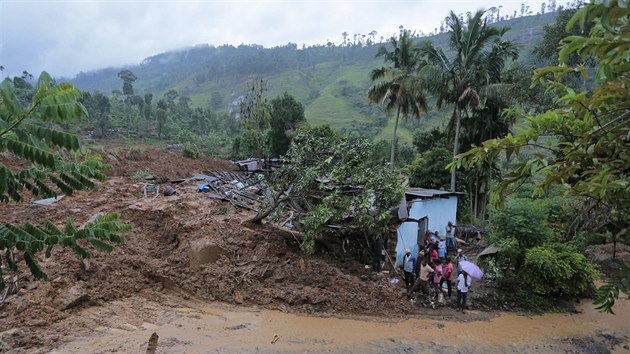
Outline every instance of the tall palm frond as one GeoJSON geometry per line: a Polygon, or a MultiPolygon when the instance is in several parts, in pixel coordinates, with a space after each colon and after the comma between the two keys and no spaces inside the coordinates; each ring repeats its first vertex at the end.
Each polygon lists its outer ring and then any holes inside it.
{"type": "MultiPolygon", "coordinates": [[[[500,39],[510,29],[506,27],[498,28],[489,26],[484,16],[485,11],[479,10],[463,22],[452,10],[446,20],[449,31],[448,43],[453,54],[450,59],[442,49],[436,47],[429,42],[419,48],[418,52],[425,64],[419,68],[419,74],[429,91],[436,96],[438,109],[445,104],[452,104],[454,108],[452,116],[447,129],[453,133],[453,155],[458,155],[461,124],[464,114],[468,116],[477,114],[481,110],[485,110],[488,99],[485,95],[492,90],[484,87],[500,81],[500,73],[508,60],[515,60],[518,55],[518,47],[514,43],[500,39]]],[[[451,189],[455,191],[455,171],[452,170],[451,189]]],[[[497,118],[497,109],[492,114],[485,117],[497,118]]]]}
{"type": "Polygon", "coordinates": [[[385,104],[385,110],[389,112],[396,109],[396,120],[393,132],[390,163],[390,167],[393,172],[395,154],[396,138],[398,124],[401,114],[404,120],[409,116],[419,117],[420,113],[427,111],[427,104],[424,92],[415,74],[421,63],[418,59],[418,50],[409,31],[403,31],[398,38],[392,37],[389,42],[390,49],[384,44],[377,50],[376,57],[383,57],[384,61],[392,64],[391,66],[374,69],[370,76],[372,81],[381,80],[373,85],[368,91],[367,95],[370,102],[381,104],[385,104]]]}

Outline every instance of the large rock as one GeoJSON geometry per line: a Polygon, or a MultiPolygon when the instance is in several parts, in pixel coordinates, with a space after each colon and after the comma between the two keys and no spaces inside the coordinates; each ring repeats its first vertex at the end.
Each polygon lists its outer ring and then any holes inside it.
{"type": "Polygon", "coordinates": [[[191,244],[190,263],[190,267],[198,267],[204,264],[215,263],[222,255],[229,256],[229,252],[223,248],[215,244],[205,240],[199,240],[191,244]]]}
{"type": "Polygon", "coordinates": [[[82,283],[78,283],[69,288],[62,290],[61,293],[57,296],[53,302],[53,304],[57,309],[64,310],[73,308],[89,300],[89,296],[82,283]]]}

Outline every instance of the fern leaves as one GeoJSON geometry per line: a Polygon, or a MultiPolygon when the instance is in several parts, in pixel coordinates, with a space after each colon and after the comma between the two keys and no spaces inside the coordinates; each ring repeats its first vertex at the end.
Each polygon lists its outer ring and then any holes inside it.
{"type": "MultiPolygon", "coordinates": [[[[31,104],[23,108],[9,79],[0,83],[0,153],[7,152],[30,162],[31,166],[24,169],[11,169],[0,161],[0,202],[20,201],[25,190],[37,196],[52,197],[61,192],[69,194],[76,190],[90,189],[97,187],[91,178],[106,179],[101,172],[110,166],[103,163],[98,155],[81,154],[79,137],[51,128],[51,122],[67,122],[87,115],[85,108],[77,101],[82,94],[69,83],[56,85],[48,73],[43,72],[33,93],[31,104]],[[74,161],[65,161],[63,156],[67,156],[74,151],[74,161]]],[[[69,218],[62,230],[48,220],[40,227],[27,222],[22,227],[6,223],[0,224],[0,291],[4,286],[2,265],[13,271],[17,270],[16,254],[22,254],[25,262],[36,279],[45,279],[46,275],[37,262],[37,253],[45,250],[45,256],[49,258],[54,245],[69,247],[82,258],[90,257],[88,246],[111,253],[115,245],[123,243],[125,239],[120,234],[131,229],[131,225],[120,223],[118,214],[99,216],[79,229],[69,218]]]]}
{"type": "MultiPolygon", "coordinates": [[[[46,257],[50,256],[54,245],[62,245],[72,248],[82,259],[91,257],[90,252],[85,248],[87,243],[99,250],[111,253],[115,245],[124,243],[125,239],[119,234],[131,230],[132,225],[121,223],[119,214],[100,215],[92,222],[87,223],[83,228],[77,228],[71,219],[67,220],[64,229],[60,229],[50,221],[44,222],[43,226],[36,226],[30,223],[25,223],[22,227],[10,224],[0,224],[0,249],[7,250],[15,249],[23,253],[25,261],[34,276],[39,279],[47,279],[46,275],[41,269],[34,255],[46,249],[46,257]],[[80,243],[81,239],[85,242],[80,243]]],[[[5,256],[7,264],[12,271],[17,270],[13,251],[8,251],[5,256]]],[[[2,279],[2,270],[0,267],[0,291],[4,286],[2,279]]]]}
{"type": "Polygon", "coordinates": [[[597,296],[594,302],[597,310],[608,313],[614,314],[612,309],[616,299],[619,299],[621,293],[625,293],[627,298],[630,298],[630,263],[626,262],[619,271],[610,278],[601,286],[597,290],[597,296]]]}
{"type": "Polygon", "coordinates": [[[8,152],[30,162],[32,167],[19,171],[12,171],[0,162],[0,202],[21,201],[23,191],[27,190],[36,196],[53,197],[60,193],[70,194],[75,190],[93,189],[96,185],[89,178],[104,179],[99,169],[105,167],[103,163],[65,162],[59,151],[80,151],[80,142],[78,136],[60,131],[43,125],[46,122],[52,121],[57,122],[77,119],[86,115],[86,110],[78,101],[82,93],[67,83],[56,85],[50,75],[43,72],[38,81],[30,106],[26,108],[21,106],[11,82],[7,80],[0,84],[0,152],[8,152]]]}

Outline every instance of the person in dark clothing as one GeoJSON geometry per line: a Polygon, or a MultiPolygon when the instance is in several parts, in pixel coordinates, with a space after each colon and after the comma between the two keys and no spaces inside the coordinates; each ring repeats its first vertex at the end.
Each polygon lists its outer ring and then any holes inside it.
{"type": "Polygon", "coordinates": [[[408,247],[403,258],[403,262],[402,266],[404,273],[406,289],[409,290],[413,285],[415,278],[416,265],[416,261],[415,256],[411,255],[411,251],[408,247]]]}

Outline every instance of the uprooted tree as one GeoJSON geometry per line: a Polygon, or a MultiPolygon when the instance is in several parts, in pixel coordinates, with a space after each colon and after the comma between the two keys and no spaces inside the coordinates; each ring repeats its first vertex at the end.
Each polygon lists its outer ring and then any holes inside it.
{"type": "MultiPolygon", "coordinates": [[[[97,156],[81,153],[80,142],[77,136],[52,128],[56,124],[78,119],[86,115],[85,109],[78,101],[81,93],[68,83],[58,84],[44,71],[39,78],[29,105],[24,107],[18,99],[12,82],[6,80],[0,84],[0,153],[11,154],[32,163],[27,169],[12,168],[0,162],[0,202],[23,201],[25,193],[45,198],[56,197],[61,193],[70,194],[76,190],[92,189],[97,186],[91,179],[105,179],[101,171],[106,167],[97,156]]],[[[124,243],[124,238],[119,234],[130,229],[130,225],[120,223],[118,214],[97,216],[82,227],[77,227],[69,217],[62,229],[50,221],[43,221],[39,226],[27,221],[21,226],[8,223],[0,223],[0,266],[0,290],[5,287],[2,270],[4,266],[13,272],[17,271],[17,265],[22,257],[36,278],[45,279],[46,275],[38,265],[37,254],[45,250],[46,257],[50,256],[53,247],[58,244],[70,248],[82,258],[90,257],[88,244],[105,251],[112,251],[115,244],[124,243]]]]}
{"type": "MultiPolygon", "coordinates": [[[[567,30],[579,23],[582,28],[590,21],[593,25],[590,36],[573,35],[563,39],[559,55],[560,63],[566,63],[567,59],[576,54],[581,57],[583,63],[588,58],[598,62],[598,69],[594,77],[596,86],[592,90],[577,92],[566,84],[564,78],[575,73],[580,73],[587,79],[589,70],[583,66],[552,66],[536,70],[533,79],[535,83],[545,83],[558,94],[557,108],[535,116],[523,115],[524,124],[517,134],[486,141],[480,146],[460,155],[450,167],[475,165],[494,160],[503,152],[508,159],[515,156],[519,159],[512,164],[509,172],[498,186],[497,196],[501,197],[527,180],[536,179],[538,192],[546,193],[553,187],[563,187],[567,193],[599,210],[604,222],[597,226],[598,231],[605,230],[613,235],[613,241],[628,233],[630,196],[628,176],[630,171],[630,58],[627,54],[630,50],[630,11],[625,0],[598,3],[592,2],[576,12],[567,25],[567,30]],[[521,158],[518,153],[526,151],[532,154],[527,158],[521,158]]],[[[614,301],[622,291],[628,295],[630,274],[627,264],[618,275],[598,290],[599,310],[611,312],[614,301]]]]}
{"type": "Polygon", "coordinates": [[[334,225],[334,229],[359,235],[369,235],[376,237],[382,234],[390,220],[390,208],[398,203],[402,195],[402,180],[397,176],[392,174],[386,165],[376,163],[371,157],[373,150],[373,143],[364,138],[354,138],[340,135],[327,126],[303,129],[297,134],[283,159],[283,166],[269,176],[270,191],[267,199],[260,211],[251,221],[259,222],[268,217],[282,206],[289,204],[297,213],[294,224],[300,224],[303,231],[300,242],[302,250],[306,253],[314,252],[315,240],[320,240],[327,235],[339,234],[330,227],[334,225]]]}

